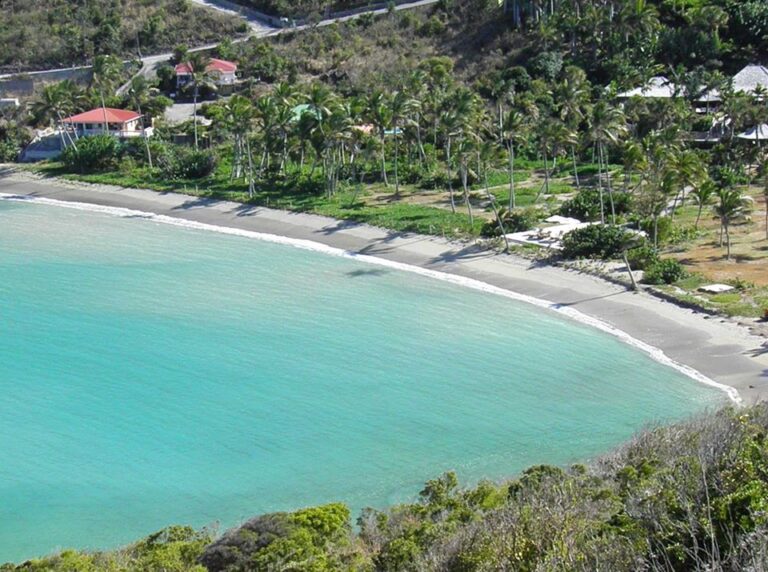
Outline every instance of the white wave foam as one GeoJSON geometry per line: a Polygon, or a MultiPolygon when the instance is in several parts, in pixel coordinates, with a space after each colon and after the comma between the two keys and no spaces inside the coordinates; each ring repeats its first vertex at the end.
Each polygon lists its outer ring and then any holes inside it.
{"type": "Polygon", "coordinates": [[[675,361],[658,348],[650,345],[603,321],[572,308],[495,286],[475,279],[345,250],[308,240],[290,238],[278,235],[204,223],[120,207],[105,206],[88,203],[64,201],[40,197],[0,193],[0,200],[28,202],[112,215],[124,218],[142,218],[156,222],[191,229],[208,231],[249,238],[272,243],[286,245],[329,255],[347,258],[396,270],[408,272],[526,303],[558,313],[578,322],[600,330],[645,353],[657,362],[670,367],[700,383],[716,388],[724,392],[733,403],[740,405],[744,402],[735,388],[715,381],[693,368],[675,361]]]}

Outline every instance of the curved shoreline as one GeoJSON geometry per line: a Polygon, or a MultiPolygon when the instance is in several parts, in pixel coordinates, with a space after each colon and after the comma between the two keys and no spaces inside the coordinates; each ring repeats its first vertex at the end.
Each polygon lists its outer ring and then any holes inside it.
{"type": "Polygon", "coordinates": [[[711,319],[643,293],[632,293],[619,286],[592,276],[550,266],[538,266],[522,258],[485,251],[434,237],[396,233],[362,224],[309,214],[281,211],[237,203],[136,189],[128,189],[6,175],[0,178],[0,198],[43,203],[102,212],[120,216],[140,216],[156,222],[248,237],[307,249],[415,273],[532,304],[602,330],[639,349],[656,361],[672,367],[697,381],[720,389],[735,403],[754,402],[768,397],[768,351],[761,350],[762,340],[727,320],[711,319]]]}

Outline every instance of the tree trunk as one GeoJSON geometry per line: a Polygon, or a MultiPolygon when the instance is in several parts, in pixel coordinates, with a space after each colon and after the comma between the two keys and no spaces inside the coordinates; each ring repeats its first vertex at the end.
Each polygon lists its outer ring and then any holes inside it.
{"type": "Polygon", "coordinates": [[[466,163],[462,163],[461,169],[461,174],[463,193],[464,202],[466,207],[467,207],[470,226],[474,225],[473,224],[473,213],[470,201],[469,192],[467,181],[468,175],[468,166],[466,163]]]}
{"type": "Polygon", "coordinates": [[[398,130],[396,121],[394,124],[394,131],[393,135],[394,139],[394,165],[395,187],[396,185],[395,193],[395,197],[399,198],[400,194],[399,179],[398,172],[399,150],[399,140],[397,130],[398,130]]]}
{"type": "Polygon", "coordinates": [[[456,212],[455,201],[454,193],[452,185],[451,160],[451,140],[450,135],[447,140],[446,153],[447,164],[448,174],[448,182],[450,201],[452,214],[456,212]]]}
{"type": "Polygon", "coordinates": [[[616,218],[615,207],[612,192],[610,177],[610,172],[606,164],[604,150],[601,144],[599,154],[603,164],[605,168],[606,176],[606,181],[609,197],[610,207],[611,205],[612,224],[615,225],[616,223],[616,218]]]}
{"type": "Polygon", "coordinates": [[[731,248],[729,230],[729,223],[725,222],[724,226],[726,241],[726,251],[727,253],[726,260],[730,261],[731,259],[731,248]]]}
{"type": "Polygon", "coordinates": [[[638,287],[632,270],[629,263],[626,250],[622,250],[622,257],[627,269],[628,274],[630,278],[631,284],[631,288],[633,291],[637,291],[638,287]]]}
{"type": "Polygon", "coordinates": [[[385,136],[383,128],[380,132],[381,143],[382,147],[381,154],[381,158],[382,178],[384,182],[385,186],[389,187],[386,170],[386,159],[385,140],[385,136]]]}
{"type": "Polygon", "coordinates": [[[695,230],[698,230],[698,225],[700,221],[700,218],[702,213],[703,205],[699,205],[697,215],[694,226],[695,230]]]}
{"type": "Polygon", "coordinates": [[[194,136],[195,150],[198,150],[198,138],[197,117],[196,115],[197,109],[198,87],[195,83],[193,93],[193,118],[194,136]]]}
{"type": "Polygon", "coordinates": [[[504,252],[508,253],[510,250],[509,240],[506,235],[506,232],[495,201],[495,197],[490,192],[488,180],[487,169],[484,172],[484,181],[485,191],[493,212],[503,240],[505,245],[504,252]]]}
{"type": "Polygon", "coordinates": [[[598,166],[598,188],[599,194],[600,210],[601,224],[605,224],[604,199],[603,189],[602,182],[602,164],[599,153],[597,158],[598,166]]]}
{"type": "Polygon", "coordinates": [[[508,150],[509,164],[508,170],[509,174],[509,188],[510,192],[509,201],[509,210],[513,210],[516,206],[516,196],[514,178],[514,162],[515,158],[514,151],[514,143],[512,139],[510,139],[507,146],[508,150]]]}
{"type": "MultiPolygon", "coordinates": [[[[151,169],[153,169],[153,164],[151,152],[148,140],[148,138],[144,132],[142,135],[145,142],[146,149],[149,167],[151,169]]],[[[139,104],[137,100],[138,113],[142,116],[142,126],[144,123],[144,115],[143,115],[140,103],[139,104]]]]}
{"type": "Polygon", "coordinates": [[[580,182],[578,172],[576,157],[575,150],[575,146],[571,146],[572,155],[572,159],[574,170],[575,181],[577,189],[578,190],[580,190],[580,182]]]}
{"type": "Polygon", "coordinates": [[[250,145],[250,141],[246,135],[246,140],[248,160],[248,170],[249,194],[249,198],[253,198],[254,192],[254,176],[253,167],[252,154],[250,145]]]}

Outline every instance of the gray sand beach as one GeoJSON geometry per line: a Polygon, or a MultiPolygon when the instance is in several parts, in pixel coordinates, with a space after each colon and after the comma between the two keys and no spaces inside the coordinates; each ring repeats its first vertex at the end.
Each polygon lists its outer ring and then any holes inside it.
{"type": "Polygon", "coordinates": [[[768,397],[768,346],[766,340],[731,320],[708,316],[661,300],[645,292],[629,292],[623,287],[584,273],[536,263],[513,255],[500,254],[471,245],[454,242],[435,237],[397,233],[366,225],[309,214],[287,212],[224,201],[202,199],[180,194],[104,186],[95,186],[45,179],[10,169],[0,170],[0,193],[29,196],[139,210],[197,222],[312,241],[337,248],[474,279],[505,289],[575,309],[623,331],[634,338],[660,349],[670,358],[694,369],[715,381],[737,389],[744,402],[751,403],[768,397]]]}

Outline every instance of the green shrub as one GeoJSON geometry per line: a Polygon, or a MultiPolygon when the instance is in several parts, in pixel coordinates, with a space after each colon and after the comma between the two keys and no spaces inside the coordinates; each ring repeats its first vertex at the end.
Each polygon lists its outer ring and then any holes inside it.
{"type": "MultiPolygon", "coordinates": [[[[567,200],[561,206],[559,211],[561,215],[578,219],[582,221],[596,221],[600,219],[600,195],[598,191],[593,189],[584,189],[571,199],[567,200]]],[[[613,192],[613,198],[614,208],[617,215],[625,214],[629,212],[631,207],[631,198],[629,194],[621,192],[613,192]]],[[[611,211],[611,206],[610,197],[606,191],[603,195],[603,205],[606,218],[610,217],[611,211]]]]}
{"type": "Polygon", "coordinates": [[[564,235],[562,242],[562,253],[564,257],[572,259],[581,258],[592,258],[609,259],[618,256],[624,248],[628,239],[628,232],[621,227],[609,225],[596,224],[576,229],[564,235]]]}
{"type": "Polygon", "coordinates": [[[110,135],[103,134],[80,138],[75,144],[66,148],[61,155],[61,160],[68,169],[80,172],[88,172],[108,170],[115,166],[120,153],[120,145],[117,139],[110,135]]]}
{"type": "MultiPolygon", "coordinates": [[[[514,210],[501,209],[499,215],[503,223],[505,232],[510,233],[527,231],[535,227],[541,218],[541,213],[536,209],[512,209],[514,210]]],[[[485,223],[481,230],[482,236],[500,236],[500,230],[495,219],[485,223]]]]}
{"type": "Polygon", "coordinates": [[[662,259],[655,262],[646,269],[644,276],[643,281],[650,284],[672,284],[688,276],[688,273],[679,261],[675,259],[662,259]]]}
{"type": "Polygon", "coordinates": [[[627,259],[630,265],[633,270],[645,270],[658,261],[658,255],[656,250],[649,244],[643,244],[643,245],[627,251],[627,259]]]}
{"type": "Polygon", "coordinates": [[[158,165],[165,177],[173,179],[195,179],[205,177],[209,175],[215,170],[217,162],[217,158],[215,154],[208,150],[195,150],[191,148],[180,146],[174,146],[167,149],[165,153],[158,158],[158,165]]]}

